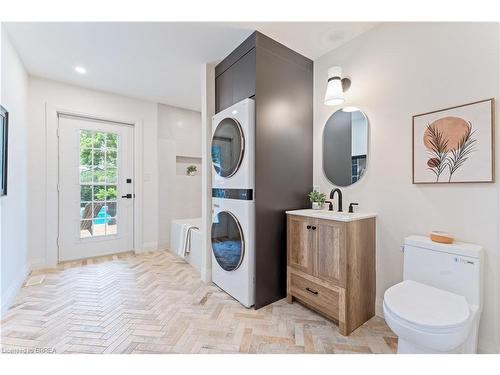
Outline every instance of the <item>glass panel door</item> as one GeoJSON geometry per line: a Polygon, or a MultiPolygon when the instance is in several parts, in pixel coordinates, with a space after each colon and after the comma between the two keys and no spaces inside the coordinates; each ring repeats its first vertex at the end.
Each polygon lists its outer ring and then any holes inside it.
{"type": "Polygon", "coordinates": [[[80,158],[79,167],[80,199],[80,238],[85,238],[99,236],[117,235],[117,187],[118,173],[117,169],[118,161],[118,134],[82,129],[79,133],[80,158]]]}

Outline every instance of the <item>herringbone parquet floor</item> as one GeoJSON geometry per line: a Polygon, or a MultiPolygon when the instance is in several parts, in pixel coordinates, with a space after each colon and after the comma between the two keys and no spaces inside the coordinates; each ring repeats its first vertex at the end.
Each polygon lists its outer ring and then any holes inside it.
{"type": "Polygon", "coordinates": [[[125,254],[62,264],[55,269],[36,272],[46,277],[41,284],[23,287],[15,302],[1,323],[2,352],[45,350],[60,353],[394,353],[397,339],[381,318],[375,317],[348,337],[339,335],[336,325],[297,303],[290,305],[283,300],[257,311],[246,309],[216,286],[204,284],[190,265],[165,250],[138,255],[125,254]]]}

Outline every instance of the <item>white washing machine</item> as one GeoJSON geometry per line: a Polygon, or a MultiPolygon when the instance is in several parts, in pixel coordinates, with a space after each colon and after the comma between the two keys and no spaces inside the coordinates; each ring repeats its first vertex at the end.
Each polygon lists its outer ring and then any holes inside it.
{"type": "Polygon", "coordinates": [[[254,306],[255,276],[255,259],[254,236],[255,204],[247,189],[214,189],[212,201],[213,211],[211,233],[212,255],[212,279],[214,283],[246,307],[254,306]],[[222,195],[226,198],[217,198],[222,195]]]}
{"type": "Polygon", "coordinates": [[[212,160],[212,188],[218,188],[249,189],[254,189],[255,147],[255,103],[253,99],[245,99],[218,113],[212,117],[212,144],[211,148],[212,160]]]}

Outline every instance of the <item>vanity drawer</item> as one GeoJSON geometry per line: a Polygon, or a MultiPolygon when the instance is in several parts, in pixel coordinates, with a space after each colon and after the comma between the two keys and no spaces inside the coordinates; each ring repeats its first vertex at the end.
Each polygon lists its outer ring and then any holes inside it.
{"type": "Polygon", "coordinates": [[[308,278],[302,277],[294,273],[290,273],[289,286],[291,295],[306,304],[318,310],[329,317],[338,320],[339,316],[339,292],[337,288],[330,288],[313,281],[308,278]]]}

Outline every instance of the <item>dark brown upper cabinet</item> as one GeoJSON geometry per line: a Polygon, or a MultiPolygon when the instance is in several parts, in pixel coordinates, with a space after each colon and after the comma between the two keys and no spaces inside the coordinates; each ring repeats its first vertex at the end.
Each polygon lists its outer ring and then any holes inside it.
{"type": "Polygon", "coordinates": [[[246,98],[252,98],[255,96],[256,74],[256,52],[255,48],[253,48],[223,72],[216,78],[216,113],[246,98]]]}

